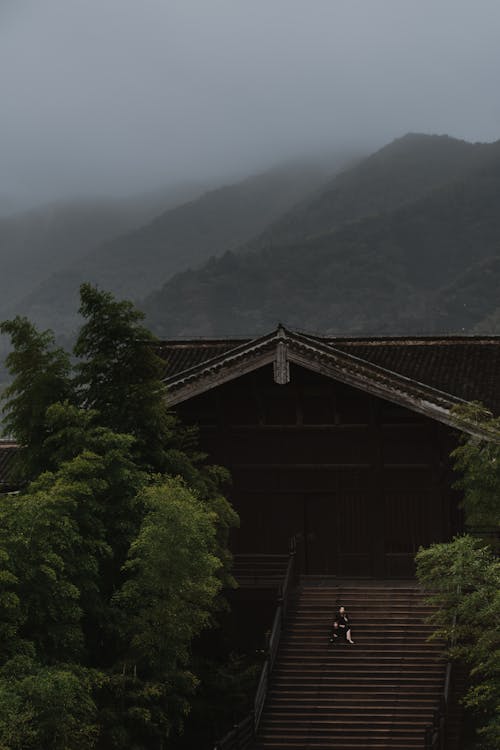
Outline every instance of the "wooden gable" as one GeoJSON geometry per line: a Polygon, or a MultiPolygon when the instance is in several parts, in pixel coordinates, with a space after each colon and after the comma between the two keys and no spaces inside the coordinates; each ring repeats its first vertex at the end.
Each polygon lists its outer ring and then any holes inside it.
{"type": "MultiPolygon", "coordinates": [[[[291,536],[297,538],[300,562],[303,572],[328,575],[405,577],[413,574],[414,556],[419,546],[448,539],[461,529],[461,516],[448,455],[456,440],[454,406],[485,393],[487,406],[495,403],[500,361],[500,340],[349,340],[334,340],[297,333],[280,327],[265,337],[235,341],[166,342],[159,347],[166,360],[166,383],[169,402],[177,408],[185,422],[199,425],[201,446],[213,461],[228,467],[233,478],[228,493],[241,519],[241,528],[233,533],[231,544],[235,552],[283,553],[291,536]],[[480,388],[473,389],[475,367],[480,388]],[[453,362],[446,365],[446,352],[453,362]]],[[[479,434],[475,425],[459,425],[460,429],[479,434]]]]}

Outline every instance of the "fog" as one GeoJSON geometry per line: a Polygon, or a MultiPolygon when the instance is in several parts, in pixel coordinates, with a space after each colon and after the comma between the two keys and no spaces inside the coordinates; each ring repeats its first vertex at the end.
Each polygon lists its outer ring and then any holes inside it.
{"type": "Polygon", "coordinates": [[[30,203],[83,194],[104,194],[140,191],[179,180],[240,175],[295,156],[343,148],[373,148],[409,131],[446,133],[475,142],[500,138],[499,64],[500,5],[497,0],[301,0],[5,0],[0,0],[0,200],[30,203]]]}

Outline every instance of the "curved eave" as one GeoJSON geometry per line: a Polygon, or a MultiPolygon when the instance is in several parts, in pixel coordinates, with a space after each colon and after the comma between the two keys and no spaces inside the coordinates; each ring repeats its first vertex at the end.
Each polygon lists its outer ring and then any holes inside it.
{"type": "Polygon", "coordinates": [[[292,363],[409,409],[459,430],[492,441],[492,436],[476,425],[459,420],[453,412],[454,407],[467,404],[465,400],[374,364],[303,334],[296,333],[279,326],[277,330],[266,336],[243,343],[227,352],[165,379],[167,390],[167,402],[173,406],[270,364],[283,367],[283,363],[292,363]]]}

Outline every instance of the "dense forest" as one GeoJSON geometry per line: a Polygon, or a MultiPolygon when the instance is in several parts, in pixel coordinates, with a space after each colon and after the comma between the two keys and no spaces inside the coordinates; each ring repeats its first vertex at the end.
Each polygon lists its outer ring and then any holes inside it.
{"type": "Polygon", "coordinates": [[[0,747],[10,750],[156,749],[174,747],[193,704],[193,716],[202,718],[203,736],[208,739],[207,727],[224,727],[241,711],[255,676],[255,660],[226,647],[196,648],[197,637],[216,629],[227,608],[223,590],[234,586],[227,542],[229,530],[239,521],[223,493],[229,478],[224,468],[208,465],[196,446],[196,433],[182,426],[166,408],[160,377],[163,365],[154,352],[151,335],[141,324],[141,314],[128,302],[118,302],[110,295],[85,284],[81,290],[81,313],[84,319],[72,356],[56,345],[50,332],[40,333],[25,317],[3,322],[1,329],[13,342],[8,364],[12,380],[3,396],[6,430],[22,446],[11,472],[20,492],[0,495],[0,747]]]}
{"type": "Polygon", "coordinates": [[[500,221],[497,204],[500,187],[500,151],[498,143],[479,147],[439,137],[409,136],[394,143],[353,169],[338,176],[325,192],[278,223],[245,252],[227,254],[199,268],[178,275],[146,300],[144,307],[153,330],[162,337],[177,336],[260,333],[272,328],[280,320],[292,327],[332,334],[393,334],[494,332],[498,306],[498,255],[500,247],[500,221]]]}
{"type": "Polygon", "coordinates": [[[7,259],[2,283],[5,287],[0,306],[3,318],[21,314],[71,340],[79,323],[76,313],[79,285],[87,280],[133,300],[146,311],[148,324],[159,337],[211,335],[257,334],[274,327],[279,320],[292,327],[332,334],[491,333],[499,332],[500,301],[498,297],[500,231],[497,206],[500,175],[500,144],[470,143],[445,136],[407,134],[365,158],[340,153],[324,159],[280,166],[256,176],[197,195],[202,186],[181,186],[167,194],[108,205],[86,204],[0,220],[0,245],[7,259]]]}
{"type": "MultiPolygon", "coordinates": [[[[0,310],[3,317],[21,313],[43,327],[48,326],[59,332],[72,334],[78,324],[77,310],[79,285],[85,282],[97,283],[114,293],[137,301],[156,289],[175,273],[239,246],[261,231],[290,207],[323,184],[334,168],[330,159],[326,163],[308,162],[277,167],[242,181],[209,190],[198,196],[192,187],[192,200],[186,194],[186,188],[172,189],[170,199],[164,197],[162,210],[156,195],[156,214],[146,214],[139,199],[127,206],[120,202],[122,226],[115,222],[115,231],[99,238],[84,231],[75,243],[75,233],[60,231],[56,245],[66,244],[65,255],[61,250],[55,264],[50,255],[55,244],[52,235],[47,236],[43,247],[35,246],[32,251],[40,266],[45,264],[45,273],[31,279],[31,287],[23,287],[24,293],[11,298],[8,306],[0,304],[0,310]],[[139,217],[137,203],[144,212],[139,217]]],[[[5,248],[15,265],[13,276],[22,278],[25,273],[14,250],[13,241],[30,248],[33,244],[18,231],[11,240],[2,237],[0,224],[0,246],[5,248]]],[[[92,228],[100,215],[97,206],[94,218],[87,213],[87,226],[92,228]]],[[[17,226],[24,227],[23,217],[19,217],[17,226]]],[[[146,208],[152,207],[150,198],[146,208]]]]}

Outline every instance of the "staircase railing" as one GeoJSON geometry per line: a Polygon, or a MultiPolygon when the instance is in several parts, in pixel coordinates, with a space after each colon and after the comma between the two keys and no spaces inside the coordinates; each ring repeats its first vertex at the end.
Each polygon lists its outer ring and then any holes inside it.
{"type": "Polygon", "coordinates": [[[434,709],[432,723],[425,729],[425,750],[444,750],[445,746],[446,711],[446,701],[445,701],[444,692],[441,696],[438,708],[434,709]]]}
{"type": "Polygon", "coordinates": [[[268,690],[270,678],[277,655],[282,632],[287,618],[289,599],[295,572],[296,542],[294,536],[290,541],[288,562],[285,577],[282,585],[280,585],[276,610],[271,631],[267,640],[266,658],[263,665],[255,696],[253,710],[220,740],[216,744],[213,750],[247,750],[256,738],[268,690]]]}
{"type": "MultiPolygon", "coordinates": [[[[449,659],[446,666],[445,680],[442,696],[441,694],[439,704],[433,713],[433,721],[425,730],[425,750],[445,750],[446,738],[446,725],[450,700],[452,671],[452,661],[449,659]]],[[[456,613],[453,618],[450,644],[454,646],[455,640],[455,630],[457,622],[456,613]]]]}

